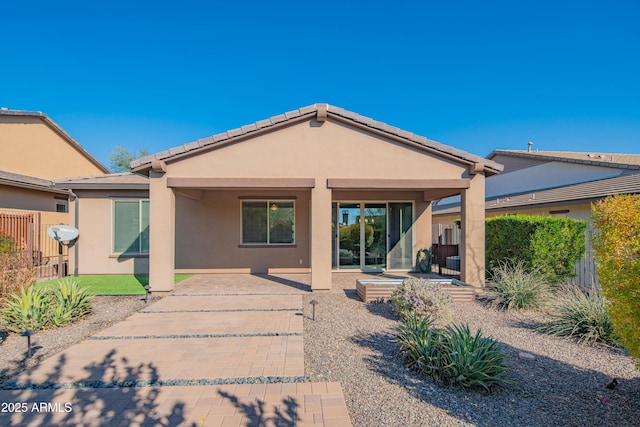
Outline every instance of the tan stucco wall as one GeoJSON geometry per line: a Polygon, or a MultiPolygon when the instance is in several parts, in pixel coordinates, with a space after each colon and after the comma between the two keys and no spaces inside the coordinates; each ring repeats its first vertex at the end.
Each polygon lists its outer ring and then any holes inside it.
{"type": "Polygon", "coordinates": [[[133,198],[148,199],[148,193],[144,191],[133,191],[111,190],[100,191],[76,190],[78,197],[75,202],[70,202],[69,222],[78,228],[80,234],[77,244],[69,250],[70,272],[80,274],[148,274],[149,270],[148,265],[149,261],[148,256],[118,256],[112,254],[112,217],[113,213],[112,200],[120,198],[133,198]],[[79,211],[76,217],[76,207],[79,211]]]}
{"type": "Polygon", "coordinates": [[[357,178],[432,179],[460,178],[467,168],[462,165],[406,146],[400,143],[380,137],[331,121],[320,124],[307,121],[225,147],[169,164],[166,176],[178,177],[315,177],[317,185],[326,185],[326,178],[357,178]]]}
{"type": "MultiPolygon", "coordinates": [[[[397,191],[371,192],[356,189],[331,191],[326,180],[336,178],[406,180],[453,180],[468,179],[469,166],[333,121],[318,123],[312,119],[205,152],[167,162],[166,173],[151,172],[151,290],[169,290],[173,264],[172,253],[167,249],[173,247],[173,241],[167,241],[166,227],[174,220],[170,214],[172,198],[176,198],[176,214],[175,267],[228,266],[262,272],[279,266],[294,267],[311,265],[313,290],[322,290],[331,288],[331,202],[337,200],[409,200],[415,201],[414,248],[429,247],[431,240],[431,206],[423,191],[416,191],[408,198],[397,191]],[[215,197],[224,191],[203,191],[202,200],[185,199],[167,185],[170,178],[313,178],[316,185],[310,190],[298,190],[297,194],[306,194],[305,200],[310,201],[309,222],[300,221],[299,216],[305,213],[300,202],[296,206],[296,248],[238,248],[240,212],[237,193],[229,192],[229,197],[215,197]],[[202,234],[217,229],[220,248],[212,248],[212,234],[202,234]],[[310,225],[310,239],[305,243],[301,227],[310,225]],[[223,221],[229,229],[221,229],[217,221],[223,221]]],[[[483,208],[484,190],[478,182],[470,191],[470,205],[476,211],[477,199],[483,208]]],[[[483,277],[484,251],[474,256],[473,263],[480,270],[468,275],[474,278],[483,277]]],[[[280,188],[265,190],[275,196],[283,193],[280,188]]],[[[179,184],[207,189],[206,183],[188,184],[179,184]]],[[[469,240],[475,245],[478,236],[474,233],[469,240]]],[[[261,192],[249,191],[245,194],[257,195],[261,192]]]]}
{"type": "Polygon", "coordinates": [[[243,191],[204,191],[202,201],[176,195],[176,269],[183,270],[230,269],[255,273],[266,273],[270,270],[281,268],[294,269],[303,268],[308,270],[310,265],[309,246],[309,221],[310,191],[275,190],[265,191],[243,191]],[[267,199],[293,199],[295,204],[295,246],[266,246],[253,247],[241,244],[241,202],[243,197],[255,197],[267,199]]]}
{"type": "Polygon", "coordinates": [[[0,184],[0,208],[11,209],[18,209],[48,212],[56,212],[56,201],[67,203],[67,196],[63,194],[56,194],[49,192],[31,189],[8,186],[0,184]]]}
{"type": "Polygon", "coordinates": [[[51,179],[104,174],[102,170],[51,127],[38,117],[8,116],[0,116],[0,170],[41,178],[51,179]]]}

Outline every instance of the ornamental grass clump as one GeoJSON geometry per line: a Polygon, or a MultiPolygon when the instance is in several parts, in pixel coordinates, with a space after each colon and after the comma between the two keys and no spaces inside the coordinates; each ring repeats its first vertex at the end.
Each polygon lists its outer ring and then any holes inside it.
{"type": "Polygon", "coordinates": [[[432,320],[427,317],[421,318],[414,316],[401,323],[398,329],[397,340],[400,344],[400,352],[410,368],[433,379],[436,383],[454,384],[467,388],[480,388],[490,391],[492,387],[508,382],[505,378],[506,370],[504,363],[505,356],[499,344],[491,338],[482,337],[480,329],[473,335],[467,325],[461,326],[454,325],[441,329],[434,328],[432,320]]]}
{"type": "Polygon", "coordinates": [[[395,312],[401,319],[406,320],[414,316],[418,318],[428,317],[437,322],[446,322],[451,319],[452,311],[452,301],[451,297],[443,288],[441,284],[435,283],[424,279],[414,278],[410,278],[405,280],[393,293],[390,300],[393,306],[395,312]]]}
{"type": "Polygon", "coordinates": [[[537,309],[543,307],[549,300],[553,293],[553,289],[546,277],[540,272],[536,270],[530,272],[526,270],[523,262],[519,261],[514,263],[502,263],[493,272],[487,283],[485,294],[485,298],[490,306],[494,308],[510,310],[517,309],[537,309]]]}
{"type": "Polygon", "coordinates": [[[605,298],[597,290],[587,291],[571,285],[561,287],[556,297],[549,305],[551,321],[540,326],[538,330],[552,335],[576,338],[581,343],[602,343],[614,345],[618,344],[618,338],[615,333],[613,324],[608,314],[605,298]]]}
{"type": "Polygon", "coordinates": [[[67,278],[59,281],[56,286],[50,288],[46,287],[35,287],[23,288],[18,292],[11,294],[5,302],[0,311],[0,316],[3,322],[9,330],[19,333],[29,329],[40,330],[62,326],[86,316],[91,310],[91,302],[92,296],[86,288],[79,288],[79,282],[67,278]]]}

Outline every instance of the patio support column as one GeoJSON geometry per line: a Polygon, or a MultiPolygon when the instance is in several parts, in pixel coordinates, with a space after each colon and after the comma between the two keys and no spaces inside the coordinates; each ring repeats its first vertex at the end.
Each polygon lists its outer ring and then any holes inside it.
{"type": "Polygon", "coordinates": [[[311,246],[310,250],[311,262],[311,287],[312,291],[327,291],[331,289],[332,282],[331,267],[331,227],[332,215],[331,211],[332,195],[332,191],[326,185],[326,179],[317,179],[317,185],[311,190],[311,246]]]}
{"type": "Polygon", "coordinates": [[[168,292],[174,289],[175,247],[175,196],[173,190],[167,187],[167,178],[165,172],[158,172],[151,170],[149,176],[150,214],[149,276],[149,283],[151,292],[168,292]]]}
{"type": "Polygon", "coordinates": [[[470,187],[461,193],[461,220],[462,224],[460,260],[461,264],[461,280],[478,288],[483,288],[485,283],[485,177],[483,173],[476,173],[470,177],[470,187]]]}

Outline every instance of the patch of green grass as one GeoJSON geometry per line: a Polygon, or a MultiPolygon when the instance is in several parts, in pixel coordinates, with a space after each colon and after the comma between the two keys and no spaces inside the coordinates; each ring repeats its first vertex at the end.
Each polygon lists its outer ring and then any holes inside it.
{"type": "MultiPolygon", "coordinates": [[[[149,284],[149,275],[81,275],[76,278],[79,282],[80,286],[88,288],[89,293],[96,295],[145,295],[144,286],[149,284]]],[[[58,279],[48,280],[34,285],[38,288],[45,287],[51,287],[57,284],[58,279]]],[[[190,274],[176,274],[174,277],[174,283],[178,283],[190,277],[190,274]]]]}

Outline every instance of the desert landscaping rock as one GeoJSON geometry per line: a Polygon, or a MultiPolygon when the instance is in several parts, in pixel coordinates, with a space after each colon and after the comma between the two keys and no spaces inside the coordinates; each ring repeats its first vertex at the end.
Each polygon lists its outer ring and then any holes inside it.
{"type": "Polygon", "coordinates": [[[311,320],[311,308],[305,309],[304,339],[305,351],[305,375],[312,381],[340,381],[354,426],[556,426],[637,426],[640,418],[640,374],[624,350],[603,346],[582,346],[569,339],[548,336],[532,330],[543,318],[537,313],[512,313],[490,310],[478,302],[458,304],[454,308],[454,323],[468,323],[472,330],[481,329],[483,335],[492,337],[500,342],[506,354],[507,384],[493,389],[491,393],[440,385],[405,368],[398,354],[394,337],[397,321],[389,304],[363,304],[353,291],[335,291],[331,293],[305,295],[306,306],[312,297],[318,300],[315,322],[311,320]],[[615,376],[620,384],[612,391],[604,386],[615,376]],[[535,360],[519,356],[525,353],[534,356],[535,360]]]}
{"type": "MultiPolygon", "coordinates": [[[[481,329],[483,334],[499,341],[506,354],[507,384],[493,389],[491,393],[440,385],[405,368],[398,354],[394,335],[398,323],[389,304],[363,304],[353,290],[336,289],[329,293],[304,294],[304,331],[305,377],[269,377],[175,380],[168,379],[159,384],[144,381],[133,383],[41,384],[37,387],[105,387],[192,386],[214,384],[339,381],[343,389],[351,420],[355,426],[555,426],[636,426],[640,415],[640,374],[624,350],[603,346],[583,346],[570,339],[548,336],[533,330],[545,317],[536,313],[502,312],[488,309],[478,302],[459,304],[454,307],[454,323],[468,323],[472,330],[481,329]],[[316,320],[312,320],[311,299],[317,299],[316,320]],[[614,377],[618,385],[612,389],[605,387],[614,377]],[[524,353],[532,355],[535,359],[521,358],[524,353]]],[[[17,373],[146,307],[139,296],[95,297],[92,314],[85,319],[62,329],[38,332],[33,338],[35,351],[33,359],[25,359],[26,339],[16,334],[3,335],[0,351],[1,388],[10,389],[23,386],[10,383],[7,379],[17,373]]]]}

